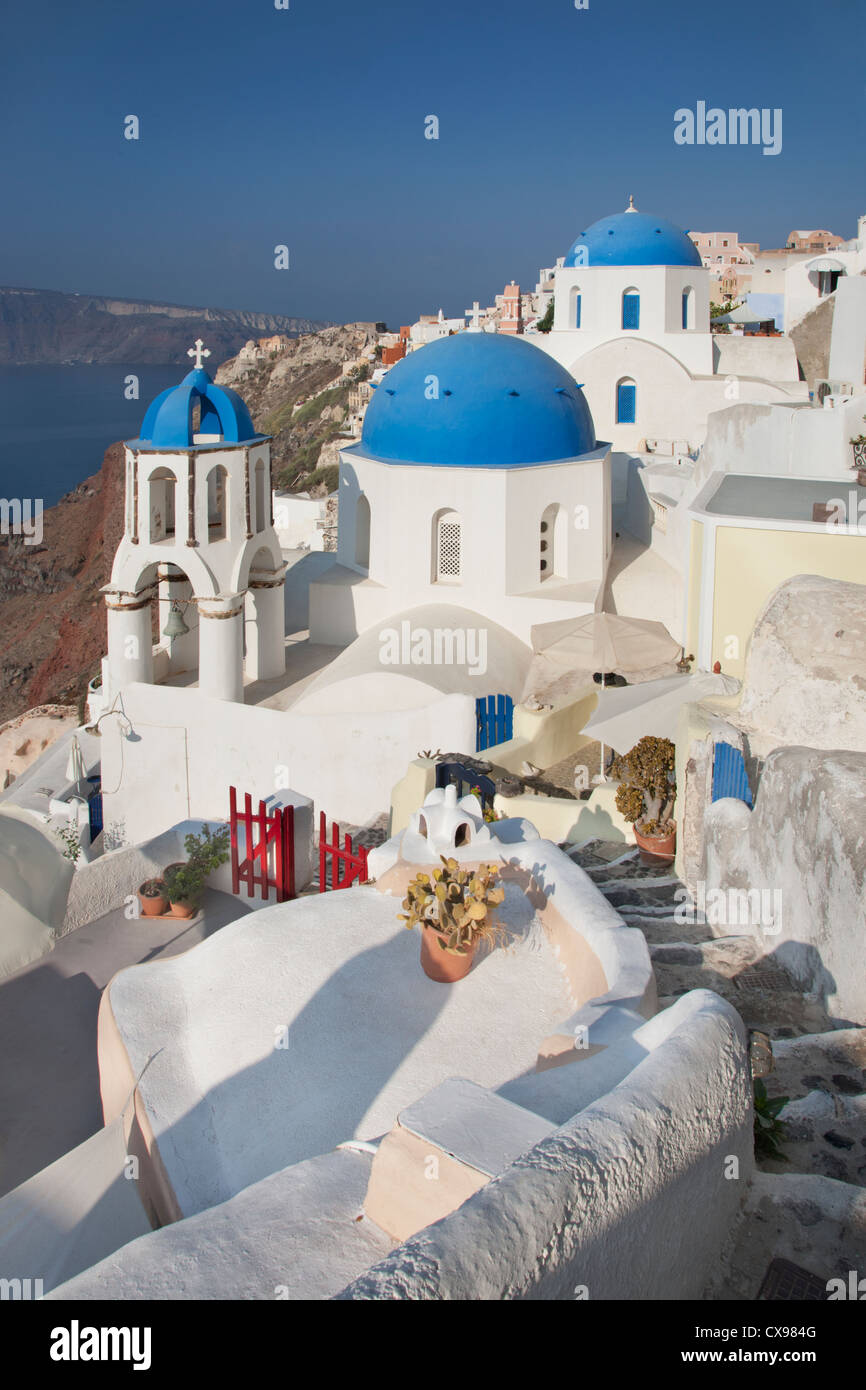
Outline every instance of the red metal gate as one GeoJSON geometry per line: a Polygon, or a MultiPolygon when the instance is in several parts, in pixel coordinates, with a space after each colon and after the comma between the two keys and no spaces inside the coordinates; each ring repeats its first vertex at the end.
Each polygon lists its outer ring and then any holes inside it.
{"type": "Polygon", "coordinates": [[[357,854],[353,851],[352,841],[348,832],[344,838],[344,847],[340,847],[340,837],[339,826],[336,822],[332,823],[333,842],[327,843],[327,822],[325,812],[320,812],[319,852],[319,891],[336,890],[350,887],[354,882],[366,883],[368,878],[367,859],[367,851],[365,847],[359,847],[357,854]],[[327,880],[327,859],[331,855],[331,884],[327,880]],[[340,877],[340,864],[344,867],[343,877],[340,877]]]}
{"type": "Polygon", "coordinates": [[[262,900],[268,901],[270,887],[275,888],[278,903],[295,897],[294,832],[294,806],[278,807],[269,812],[264,801],[260,799],[257,813],[253,814],[251,794],[246,793],[244,811],[238,811],[236,787],[230,786],[230,838],[232,881],[232,892],[239,895],[242,882],[247,886],[247,896],[253,898],[255,887],[260,887],[262,900]],[[244,826],[245,859],[240,859],[238,825],[244,826]],[[274,846],[275,876],[271,877],[269,871],[269,853],[274,846]]]}

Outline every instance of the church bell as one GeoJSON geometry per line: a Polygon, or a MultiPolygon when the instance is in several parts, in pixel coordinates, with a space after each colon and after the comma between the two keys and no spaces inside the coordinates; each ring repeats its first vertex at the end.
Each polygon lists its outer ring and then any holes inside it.
{"type": "Polygon", "coordinates": [[[176,600],[172,602],[165,626],[163,630],[163,635],[170,638],[179,637],[190,632],[181,612],[179,605],[176,600]]]}

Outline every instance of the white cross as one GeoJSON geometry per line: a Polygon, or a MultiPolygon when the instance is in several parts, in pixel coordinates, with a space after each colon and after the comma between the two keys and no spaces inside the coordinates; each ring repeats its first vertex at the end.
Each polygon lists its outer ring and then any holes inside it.
{"type": "Polygon", "coordinates": [[[478,301],[474,301],[472,308],[464,311],[467,315],[472,314],[472,323],[470,327],[471,331],[480,331],[480,305],[478,301]]]}
{"type": "Polygon", "coordinates": [[[187,356],[196,359],[195,364],[196,368],[201,369],[203,365],[202,361],[202,357],[208,357],[211,355],[210,350],[205,349],[203,345],[203,340],[200,338],[195,341],[195,347],[188,350],[187,356]]]}

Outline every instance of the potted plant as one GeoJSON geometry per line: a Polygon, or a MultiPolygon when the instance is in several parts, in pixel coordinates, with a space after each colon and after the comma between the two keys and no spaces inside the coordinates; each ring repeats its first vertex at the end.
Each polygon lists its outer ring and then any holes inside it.
{"type": "Polygon", "coordinates": [[[229,829],[224,827],[212,833],[207,823],[200,836],[190,833],[185,837],[184,844],[188,857],[187,861],[172,864],[165,870],[164,877],[169,900],[174,915],[187,918],[192,916],[199,907],[207,876],[229,859],[229,829]]]}
{"type": "MultiPolygon", "coordinates": [[[[866,435],[862,434],[851,438],[849,442],[853,446],[854,466],[857,470],[857,481],[859,485],[866,486],[866,435]]],[[[863,420],[866,421],[866,415],[863,420]]]]}
{"type": "Polygon", "coordinates": [[[165,885],[172,913],[175,917],[190,918],[195,914],[199,906],[204,887],[206,875],[200,866],[191,861],[170,866],[165,872],[165,885]]]}
{"type": "Polygon", "coordinates": [[[142,916],[161,916],[167,912],[169,904],[164,882],[162,878],[152,878],[144,881],[139,887],[138,894],[142,916]]]}
{"type": "Polygon", "coordinates": [[[642,862],[648,865],[672,863],[675,855],[676,827],[672,814],[676,794],[675,771],[675,746],[670,740],[646,735],[625,755],[614,760],[613,776],[621,782],[616,793],[616,806],[626,821],[632,823],[642,862]]]}
{"type": "Polygon", "coordinates": [[[465,977],[471,968],[477,946],[482,939],[491,942],[505,938],[504,930],[490,910],[504,901],[504,889],[496,884],[499,872],[493,864],[483,864],[474,869],[461,869],[455,859],[441,856],[442,867],[433,870],[431,875],[420,871],[409,884],[400,917],[411,930],[417,923],[421,929],[421,965],[428,977],[437,982],[452,983],[465,977]]]}

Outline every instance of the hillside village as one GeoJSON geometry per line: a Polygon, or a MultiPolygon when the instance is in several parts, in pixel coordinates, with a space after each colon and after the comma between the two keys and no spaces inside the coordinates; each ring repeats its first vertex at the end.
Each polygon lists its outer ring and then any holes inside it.
{"type": "Polygon", "coordinates": [[[0,1082],[0,1274],[53,1301],[113,1299],[842,1299],[866,1265],[866,1018],[864,849],[858,814],[866,775],[866,215],[850,237],[801,229],[770,251],[727,234],[690,232],[629,203],[563,235],[564,251],[528,294],[512,281],[489,307],[426,314],[394,331],[371,321],[252,340],[222,363],[198,336],[185,375],[143,408],[139,436],[109,450],[99,481],[48,514],[38,585],[13,545],[0,566],[2,620],[50,594],[61,625],[13,651],[14,699],[0,734],[0,1034],[15,1067],[0,1082]],[[74,509],[92,521],[69,541],[74,509]]]}

